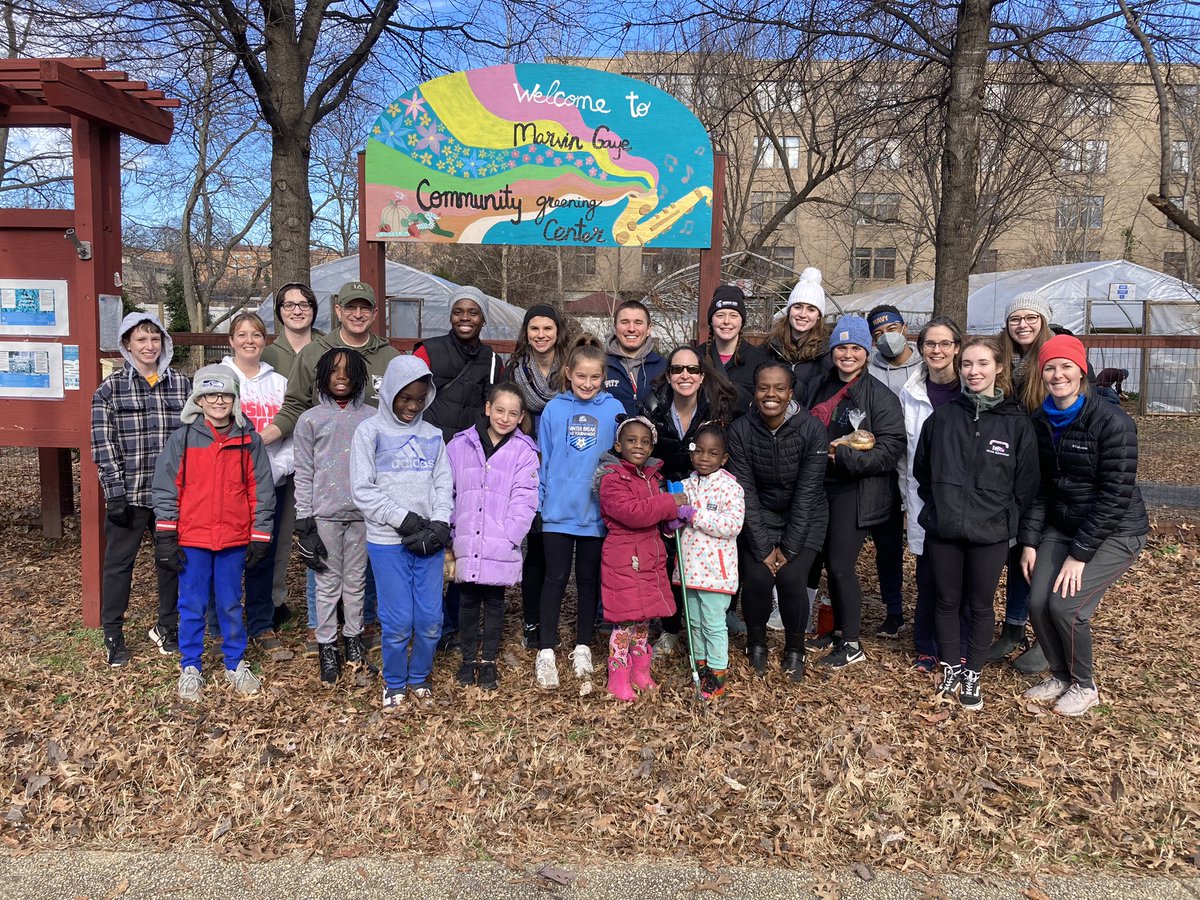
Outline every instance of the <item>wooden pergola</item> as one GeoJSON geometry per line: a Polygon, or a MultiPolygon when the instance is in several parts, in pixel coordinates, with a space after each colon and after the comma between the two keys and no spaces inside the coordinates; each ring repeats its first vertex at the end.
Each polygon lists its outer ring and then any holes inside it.
{"type": "Polygon", "coordinates": [[[81,450],[81,576],[84,622],[90,627],[98,626],[103,549],[103,499],[90,452],[90,401],[100,381],[99,309],[101,296],[121,294],[120,137],[125,134],[153,144],[169,143],[179,102],[118,71],[108,71],[102,58],[0,59],[0,128],[62,127],[70,130],[73,164],[74,209],[0,209],[0,279],[64,279],[68,286],[69,330],[67,336],[14,338],[79,347],[79,388],[66,390],[62,400],[8,399],[0,426],[0,446],[38,447],[44,533],[51,538],[62,536],[62,516],[73,512],[73,490],[69,449],[81,450]]]}

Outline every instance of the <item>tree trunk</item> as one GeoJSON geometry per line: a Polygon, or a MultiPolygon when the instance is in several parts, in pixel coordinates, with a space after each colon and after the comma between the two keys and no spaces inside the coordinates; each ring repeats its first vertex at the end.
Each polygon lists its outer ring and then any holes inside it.
{"type": "Polygon", "coordinates": [[[985,0],[962,0],[958,11],[956,37],[950,60],[948,97],[941,171],[941,201],[936,233],[936,256],[933,314],[950,316],[965,330],[967,325],[967,302],[976,228],[980,132],[991,13],[990,3],[985,0]]]}
{"type": "Polygon", "coordinates": [[[272,124],[271,187],[270,229],[271,233],[271,284],[276,285],[294,281],[308,283],[310,276],[310,243],[313,212],[309,183],[312,121],[306,110],[305,87],[307,64],[297,46],[289,16],[267,22],[265,30],[265,54],[271,104],[277,114],[272,124]]]}

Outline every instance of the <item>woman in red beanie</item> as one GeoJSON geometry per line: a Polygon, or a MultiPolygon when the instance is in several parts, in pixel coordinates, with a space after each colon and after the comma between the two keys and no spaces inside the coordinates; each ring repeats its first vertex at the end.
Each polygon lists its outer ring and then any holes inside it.
{"type": "Polygon", "coordinates": [[[1022,548],[1022,568],[1030,583],[1030,617],[1049,664],[1050,676],[1024,693],[1026,699],[1053,705],[1055,713],[1079,717],[1101,702],[1093,676],[1091,618],[1106,590],[1134,563],[1145,544],[1149,528],[1146,510],[1136,483],[1137,439],[1135,423],[1118,407],[1095,397],[1088,388],[1086,352],[1080,340],[1068,335],[1057,335],[1039,349],[1038,364],[1048,397],[1034,416],[1041,471],[1041,488],[1017,538],[1022,548]]]}

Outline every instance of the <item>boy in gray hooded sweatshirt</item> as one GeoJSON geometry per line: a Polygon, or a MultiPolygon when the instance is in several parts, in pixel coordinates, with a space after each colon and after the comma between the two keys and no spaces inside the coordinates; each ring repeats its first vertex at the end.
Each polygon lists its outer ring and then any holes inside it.
{"type": "Polygon", "coordinates": [[[437,394],[428,365],[416,356],[402,356],[389,362],[379,392],[379,411],[356,428],[351,459],[351,482],[354,501],[363,514],[366,526],[368,556],[376,579],[381,625],[385,709],[400,706],[410,690],[423,707],[433,705],[428,681],[442,622],[442,577],[445,547],[449,541],[453,494],[452,474],[440,429],[422,420],[437,394]]]}

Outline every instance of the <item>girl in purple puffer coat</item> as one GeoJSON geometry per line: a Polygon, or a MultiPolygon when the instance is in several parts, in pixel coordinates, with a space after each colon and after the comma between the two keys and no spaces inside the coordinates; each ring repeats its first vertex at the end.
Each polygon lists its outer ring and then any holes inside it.
{"type": "Polygon", "coordinates": [[[460,584],[460,637],[463,661],[456,679],[464,685],[476,684],[487,691],[497,686],[496,662],[504,609],[504,587],[520,583],[522,570],[521,545],[532,524],[537,509],[539,456],[536,443],[517,428],[525,413],[523,395],[515,384],[503,383],[492,387],[482,417],[476,425],[453,436],[447,450],[454,479],[454,506],[451,522],[454,580],[460,584]],[[483,611],[482,649],[477,648],[481,606],[483,611]]]}

